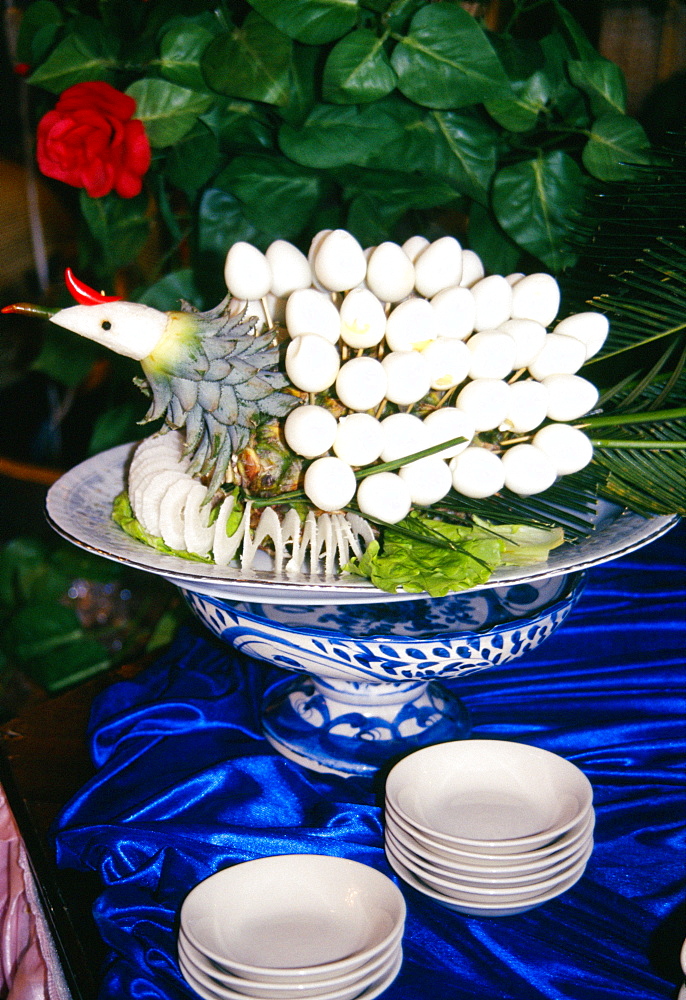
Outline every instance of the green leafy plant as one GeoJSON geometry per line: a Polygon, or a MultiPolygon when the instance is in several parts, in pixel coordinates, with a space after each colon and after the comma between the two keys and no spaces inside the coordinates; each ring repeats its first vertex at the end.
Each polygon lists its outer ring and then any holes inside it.
{"type": "Polygon", "coordinates": [[[32,68],[28,81],[37,88],[39,113],[74,84],[103,80],[133,98],[153,153],[140,195],[124,198],[114,192],[94,198],[81,191],[80,210],[85,224],[84,259],[108,288],[116,271],[136,261],[153,233],[158,247],[150,273],[140,276],[145,285],[164,279],[152,293],[174,305],[180,291],[192,302],[214,302],[227,247],[241,238],[263,248],[277,236],[305,245],[319,228],[342,225],[366,245],[419,232],[461,234],[492,272],[506,273],[525,261],[558,273],[577,259],[563,239],[593,179],[607,182],[630,177],[651,155],[644,129],[626,114],[626,89],[621,70],[598,54],[562,3],[515,0],[509,21],[491,31],[457,2],[410,0],[240,0],[102,0],[96,6],[78,0],[64,7],[49,0],[35,0],[24,13],[17,57],[32,68]],[[539,40],[519,36],[522,16],[542,7],[552,15],[551,29],[539,40]]]}

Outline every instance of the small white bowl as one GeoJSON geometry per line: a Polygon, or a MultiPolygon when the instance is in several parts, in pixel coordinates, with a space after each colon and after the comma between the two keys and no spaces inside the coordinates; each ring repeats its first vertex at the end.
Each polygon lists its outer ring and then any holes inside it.
{"type": "Polygon", "coordinates": [[[401,946],[402,927],[387,948],[362,965],[339,976],[313,979],[288,977],[270,982],[257,981],[229,974],[195,948],[181,930],[178,941],[179,958],[201,978],[208,978],[211,988],[226,987],[236,992],[252,996],[258,994],[270,1000],[295,1000],[299,997],[319,997],[322,992],[333,991],[346,988],[374,973],[383,974],[401,946]]]}
{"type": "Polygon", "coordinates": [[[589,780],[578,767],[558,755],[534,746],[498,740],[463,740],[429,746],[404,757],[390,772],[386,784],[386,798],[400,815],[422,832],[449,846],[461,846],[477,852],[508,853],[532,850],[550,843],[574,826],[592,804],[593,792],[589,780]]]}
{"type": "Polygon", "coordinates": [[[580,822],[554,843],[530,852],[490,855],[447,848],[409,826],[388,808],[386,815],[386,828],[406,849],[423,857],[430,858],[432,863],[448,868],[463,869],[467,872],[473,872],[476,877],[497,876],[506,874],[523,875],[537,872],[550,865],[560,863],[577,852],[581,843],[593,834],[595,823],[595,813],[592,808],[578,821],[580,822]]]}
{"type": "Polygon", "coordinates": [[[516,887],[539,883],[544,879],[551,878],[568,872],[587,850],[591,840],[590,836],[581,841],[573,854],[557,863],[545,865],[533,872],[522,874],[504,869],[483,874],[484,869],[468,869],[443,866],[435,862],[433,858],[411,852],[393,836],[392,831],[386,831],[386,840],[393,851],[410,867],[420,875],[425,872],[432,876],[476,888],[501,887],[516,887]]]}
{"type": "Polygon", "coordinates": [[[540,893],[545,893],[568,881],[571,877],[581,873],[585,868],[594,846],[590,842],[580,857],[567,871],[550,878],[543,878],[539,881],[522,886],[511,887],[507,885],[484,887],[474,887],[458,881],[444,879],[419,869],[410,863],[387,844],[386,851],[388,857],[400,862],[423,883],[442,895],[466,903],[475,903],[480,904],[492,902],[511,904],[539,897],[540,893]]]}
{"type": "MultiPolygon", "coordinates": [[[[401,967],[403,958],[402,948],[398,947],[381,970],[355,983],[344,990],[316,993],[317,1000],[368,1000],[372,1000],[385,990],[396,977],[401,967]]],[[[212,981],[205,977],[180,957],[179,966],[185,979],[204,1000],[245,1000],[247,993],[240,993],[212,981]]],[[[268,996],[259,992],[249,994],[255,1000],[271,1000],[268,996]]],[[[260,984],[254,984],[255,990],[259,990],[260,984]]]]}
{"type": "Polygon", "coordinates": [[[583,876],[583,871],[573,875],[553,889],[538,896],[521,902],[506,904],[500,902],[486,903],[469,903],[451,898],[435,891],[420,880],[396,858],[389,856],[388,860],[392,868],[404,882],[421,893],[453,911],[475,916],[509,916],[529,911],[558,896],[569,890],[583,876]]]}
{"type": "Polygon", "coordinates": [[[390,879],[372,867],[349,859],[325,855],[297,854],[266,857],[234,865],[211,876],[192,889],[181,906],[180,924],[187,939],[201,952],[230,974],[268,982],[299,974],[322,978],[334,977],[368,962],[386,948],[404,922],[406,909],[402,893],[390,879]]]}

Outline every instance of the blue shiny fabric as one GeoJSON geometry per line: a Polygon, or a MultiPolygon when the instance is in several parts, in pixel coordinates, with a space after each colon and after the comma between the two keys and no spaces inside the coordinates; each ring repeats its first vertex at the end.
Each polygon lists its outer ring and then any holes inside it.
{"type": "MultiPolygon", "coordinates": [[[[567,622],[535,652],[514,662],[447,683],[470,709],[474,737],[513,739],[546,748],[576,762],[593,783],[597,818],[595,849],[583,878],[569,892],[527,913],[502,918],[477,918],[453,913],[401,883],[408,905],[403,967],[384,1000],[611,1000],[672,1000],[680,983],[679,950],[686,933],[686,798],[683,778],[686,749],[685,618],[684,614],[686,529],[681,525],[645,549],[590,571],[585,592],[567,622]]],[[[312,852],[347,856],[378,868],[396,880],[383,853],[383,787],[311,773],[275,753],[260,734],[259,709],[263,688],[285,674],[237,655],[202,632],[200,626],[187,628],[159,661],[132,680],[116,683],[93,706],[89,735],[97,773],[64,809],[53,829],[59,865],[98,872],[104,886],[96,904],[96,920],[110,953],[102,974],[101,998],[189,999],[197,996],[181,977],[174,953],[179,910],[185,894],[199,881],[232,863],[277,853],[312,852]]]]}

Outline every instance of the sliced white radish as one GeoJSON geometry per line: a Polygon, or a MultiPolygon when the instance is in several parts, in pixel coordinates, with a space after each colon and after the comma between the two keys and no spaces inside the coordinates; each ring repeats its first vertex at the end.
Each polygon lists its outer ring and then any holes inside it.
{"type": "Polygon", "coordinates": [[[472,361],[472,356],[466,344],[462,340],[439,338],[431,343],[421,352],[428,366],[430,382],[430,387],[435,390],[444,391],[460,384],[467,377],[472,361]]]}
{"type": "Polygon", "coordinates": [[[452,475],[447,463],[441,458],[437,456],[428,456],[401,468],[398,473],[400,477],[408,486],[412,503],[422,506],[428,506],[437,502],[444,498],[452,487],[452,475]]]}
{"type": "Polygon", "coordinates": [[[541,450],[553,464],[558,475],[572,474],[586,467],[593,457],[593,446],[589,438],[580,430],[565,424],[554,423],[541,428],[536,434],[532,441],[533,446],[541,450]]]}
{"type": "Polygon", "coordinates": [[[532,376],[540,381],[554,374],[575,374],[585,361],[585,346],[578,340],[572,337],[551,333],[546,335],[543,345],[540,350],[529,364],[528,369],[532,376]]]}
{"type": "Polygon", "coordinates": [[[411,508],[412,502],[409,487],[397,474],[390,472],[382,472],[369,475],[360,482],[357,491],[357,501],[360,511],[366,516],[393,524],[397,523],[407,516],[411,508]]]}
{"type": "Polygon", "coordinates": [[[494,452],[482,447],[469,447],[451,460],[449,466],[452,476],[453,488],[462,495],[475,499],[483,499],[493,495],[503,488],[505,480],[505,475],[501,460],[494,452]]]}
{"type": "Polygon", "coordinates": [[[377,407],[385,397],[387,385],[387,378],[385,370],[381,362],[374,358],[366,356],[351,359],[342,365],[336,379],[336,392],[343,405],[353,410],[360,411],[369,410],[377,407]]]}
{"type": "Polygon", "coordinates": [[[185,476],[174,483],[168,488],[160,503],[159,512],[159,533],[166,545],[177,551],[186,551],[184,526],[185,506],[186,499],[195,481],[190,476],[185,476]]]}
{"type": "Polygon", "coordinates": [[[283,429],[286,441],[290,448],[297,454],[307,458],[319,457],[329,451],[335,439],[337,430],[337,421],[334,415],[328,410],[321,406],[305,404],[292,409],[286,418],[283,429]]]}
{"type": "Polygon", "coordinates": [[[285,362],[288,377],[294,385],[306,392],[319,392],[330,388],[336,380],[340,364],[340,357],[336,347],[323,337],[316,334],[306,334],[295,337],[287,346],[285,362]]]}
{"type": "Polygon", "coordinates": [[[485,276],[485,269],[480,257],[473,251],[469,249],[463,249],[462,254],[462,275],[460,281],[460,285],[464,287],[470,287],[485,276]]]}
{"type": "Polygon", "coordinates": [[[574,420],[586,414],[596,406],[599,398],[599,392],[595,385],[588,380],[578,375],[554,374],[543,379],[543,384],[549,391],[549,402],[546,416],[555,421],[569,421],[574,420]]]}
{"type": "Polygon", "coordinates": [[[366,275],[367,263],[361,246],[352,234],[342,229],[335,229],[323,238],[314,255],[314,271],[319,282],[330,291],[343,291],[352,289],[362,282],[366,275]]]}
{"type": "Polygon", "coordinates": [[[466,346],[471,356],[468,373],[472,379],[484,378],[503,379],[513,371],[513,365],[516,352],[516,344],[510,335],[502,330],[490,329],[474,333],[466,342],[466,346]]]}
{"type": "Polygon", "coordinates": [[[160,512],[161,502],[169,488],[180,479],[186,480],[190,479],[184,472],[177,469],[156,473],[146,480],[146,485],[142,491],[139,509],[137,516],[144,529],[157,538],[161,536],[160,523],[160,512]]]}
{"type": "Polygon", "coordinates": [[[516,281],[512,287],[512,305],[511,314],[512,318],[531,319],[540,323],[547,328],[557,315],[560,304],[560,289],[556,280],[552,275],[545,273],[534,273],[525,276],[516,281]]]}
{"type": "Polygon", "coordinates": [[[233,496],[229,495],[225,498],[220,507],[215,523],[215,529],[212,552],[215,563],[221,566],[229,565],[240,549],[249,522],[244,511],[241,521],[232,535],[227,535],[227,526],[234,509],[235,501],[233,496]]]}
{"type": "Polygon", "coordinates": [[[463,437],[464,441],[449,447],[436,454],[444,459],[451,459],[468,448],[475,434],[474,422],[471,417],[465,412],[455,407],[449,406],[443,406],[428,414],[422,422],[429,433],[429,441],[428,448],[459,437],[463,437]]]}
{"type": "Polygon", "coordinates": [[[512,289],[504,277],[500,275],[489,275],[476,282],[470,289],[474,297],[476,306],[475,325],[475,331],[497,328],[510,317],[512,301],[512,289]]]}
{"type": "Polygon", "coordinates": [[[366,283],[370,291],[382,302],[397,302],[403,299],[413,291],[415,280],[414,266],[407,255],[399,245],[390,241],[386,241],[375,247],[368,260],[366,276],[366,283]]]}
{"type": "Polygon", "coordinates": [[[383,446],[383,432],[379,421],[369,413],[359,412],[340,418],[338,422],[336,435],[333,445],[333,450],[337,456],[352,466],[357,467],[366,466],[378,460],[383,446]]]}
{"type": "Polygon", "coordinates": [[[286,306],[285,317],[286,326],[291,338],[307,334],[317,334],[335,345],[339,341],[341,322],[339,312],[328,294],[313,288],[296,289],[288,298],[286,306]]]}
{"type": "Polygon", "coordinates": [[[420,297],[413,297],[400,302],[389,314],[386,325],[386,341],[391,350],[419,350],[431,341],[435,339],[437,335],[435,315],[431,305],[428,300],[420,297]]]}
{"type": "Polygon", "coordinates": [[[505,487],[520,495],[525,496],[541,493],[546,490],[554,483],[557,476],[556,467],[549,457],[541,450],[530,444],[519,444],[507,449],[503,454],[501,459],[505,474],[505,487]]]}
{"type": "Polygon", "coordinates": [[[306,256],[296,247],[288,241],[279,239],[271,243],[265,252],[265,256],[270,266],[272,277],[271,292],[278,298],[283,298],[288,296],[297,289],[305,289],[311,285],[312,277],[311,269],[306,256]]]}
{"type": "Polygon", "coordinates": [[[340,307],[340,336],[344,343],[355,349],[362,349],[376,346],[383,340],[386,326],[386,315],[382,304],[370,289],[359,288],[351,291],[346,295],[340,307]]]}
{"type": "Polygon", "coordinates": [[[327,456],[315,460],[306,470],[303,487],[306,494],[315,507],[323,511],[336,511],[346,507],[355,494],[356,484],[355,476],[351,467],[337,457],[327,456]]]}
{"type": "Polygon", "coordinates": [[[476,315],[476,303],[470,289],[457,286],[442,290],[432,297],[430,301],[434,314],[436,335],[440,338],[450,338],[460,340],[464,340],[473,332],[476,315]]]}
{"type": "Polygon", "coordinates": [[[231,294],[238,299],[251,300],[257,300],[267,295],[271,289],[272,281],[272,275],[270,266],[266,257],[259,249],[244,241],[237,241],[229,250],[226,258],[224,272],[226,284],[231,294]]]}
{"type": "Polygon", "coordinates": [[[207,487],[195,480],[187,495],[184,512],[184,532],[185,548],[190,552],[203,557],[208,555],[211,551],[215,532],[214,524],[210,524],[210,504],[205,502],[207,495],[207,487]]]}
{"type": "Polygon", "coordinates": [[[494,379],[476,379],[467,383],[460,391],[456,400],[456,406],[468,414],[472,419],[476,431],[483,431],[495,429],[501,424],[506,417],[509,401],[510,385],[502,380],[494,379]]]}
{"type": "Polygon", "coordinates": [[[455,285],[459,285],[462,275],[462,249],[460,244],[454,237],[446,236],[433,241],[414,259],[415,275],[415,287],[419,295],[430,298],[443,289],[455,285]]]}
{"type": "Polygon", "coordinates": [[[428,393],[431,386],[431,375],[428,362],[422,353],[411,351],[392,351],[383,358],[382,365],[387,378],[386,399],[400,406],[408,406],[416,402],[428,393]]]}
{"type": "Polygon", "coordinates": [[[609,321],[605,315],[594,311],[587,311],[569,316],[556,325],[554,329],[555,334],[571,336],[581,341],[586,346],[586,361],[598,353],[604,344],[609,332],[609,321]]]}
{"type": "Polygon", "coordinates": [[[514,382],[510,391],[506,418],[500,426],[501,431],[509,430],[519,433],[526,433],[538,427],[546,419],[550,395],[548,390],[544,384],[531,379],[514,382]]]}

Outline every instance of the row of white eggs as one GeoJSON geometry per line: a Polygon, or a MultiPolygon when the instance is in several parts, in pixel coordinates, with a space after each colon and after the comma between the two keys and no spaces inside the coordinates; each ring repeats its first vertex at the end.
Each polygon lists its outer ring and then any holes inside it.
{"type": "Polygon", "coordinates": [[[483,446],[471,444],[477,429],[468,413],[455,407],[443,407],[428,414],[423,420],[412,413],[395,413],[379,421],[368,413],[355,413],[336,419],[331,412],[317,405],[304,405],[290,412],[283,429],[287,442],[296,453],[315,459],[306,470],[303,489],[312,503],[324,512],[342,509],[356,496],[361,513],[394,524],[407,515],[412,504],[426,507],[444,498],[451,488],[465,496],[480,500],[496,493],[505,486],[520,495],[531,495],[548,489],[559,476],[579,471],[591,461],[593,450],[589,438],[580,430],[563,423],[550,423],[535,434],[531,444],[512,445],[500,455],[483,446]],[[358,482],[354,470],[380,462],[393,462],[457,438],[463,441],[401,467],[398,472],[370,473],[358,482]]]}

